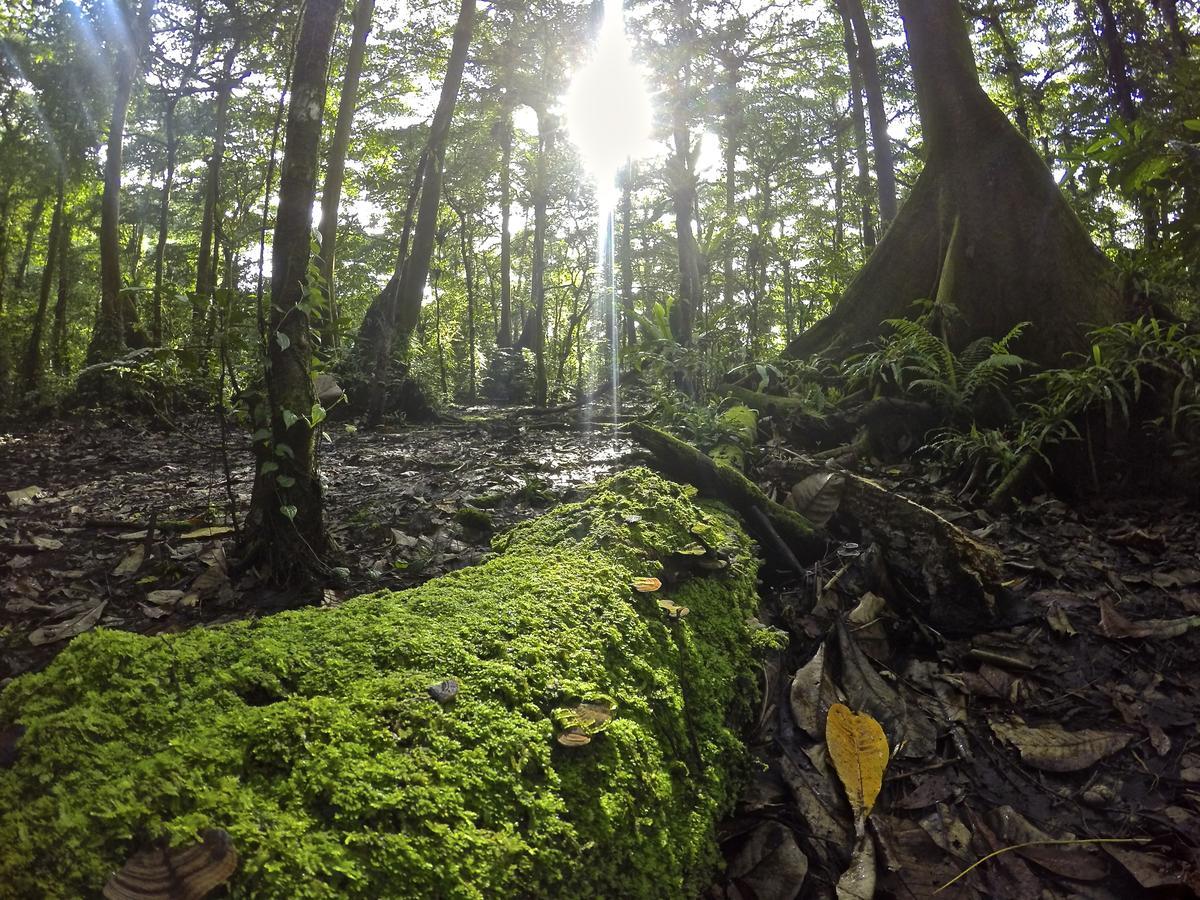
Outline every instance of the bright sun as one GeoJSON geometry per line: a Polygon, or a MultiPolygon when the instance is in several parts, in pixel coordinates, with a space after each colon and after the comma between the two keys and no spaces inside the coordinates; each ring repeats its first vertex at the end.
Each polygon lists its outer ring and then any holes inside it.
{"type": "Polygon", "coordinates": [[[590,58],[575,74],[565,98],[568,131],[588,172],[594,180],[603,205],[609,205],[617,172],[628,161],[649,154],[651,147],[651,105],[642,68],[633,61],[630,44],[624,30],[621,0],[605,0],[604,18],[596,46],[590,58]]]}

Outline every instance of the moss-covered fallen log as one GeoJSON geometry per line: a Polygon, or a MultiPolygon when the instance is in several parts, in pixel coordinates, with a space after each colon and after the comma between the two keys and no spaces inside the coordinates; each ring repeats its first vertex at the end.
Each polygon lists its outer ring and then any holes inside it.
{"type": "Polygon", "coordinates": [[[753,530],[758,531],[767,552],[772,552],[772,543],[781,540],[785,546],[780,549],[806,560],[819,559],[825,552],[824,536],[801,516],[768,498],[756,485],[731,466],[714,460],[691,445],[665,432],[642,423],[634,422],[630,427],[632,438],[651,452],[660,468],[670,477],[693,484],[703,492],[726,503],[739,513],[753,530]]]}
{"type": "Polygon", "coordinates": [[[495,558],[410,591],[360,597],[333,609],[289,612],[264,619],[155,637],[101,630],[76,639],[45,672],[20,678],[0,693],[0,733],[20,733],[13,763],[0,771],[0,893],[7,897],[92,897],[132,853],[165,836],[184,845],[210,827],[227,831],[242,860],[229,885],[234,897],[695,897],[717,863],[713,824],[732,804],[746,758],[735,725],[752,700],[756,563],[747,538],[731,515],[691,500],[689,490],[637,469],[603,483],[585,502],[561,508],[500,538],[495,558]],[[558,741],[582,702],[612,711],[585,746],[564,746],[558,741]],[[664,579],[661,591],[641,593],[630,586],[639,576],[664,579]],[[697,542],[722,566],[703,566],[697,542]],[[458,692],[434,689],[452,679],[458,692]]]}

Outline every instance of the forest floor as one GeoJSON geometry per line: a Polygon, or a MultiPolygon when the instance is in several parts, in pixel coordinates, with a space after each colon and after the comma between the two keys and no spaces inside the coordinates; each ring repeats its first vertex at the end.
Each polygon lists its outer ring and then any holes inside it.
{"type": "MultiPolygon", "coordinates": [[[[761,763],[735,814],[721,828],[729,870],[709,895],[734,900],[832,896],[846,865],[878,872],[878,897],[926,897],[988,852],[1033,842],[977,868],[938,897],[1054,898],[1200,895],[1200,578],[1200,510],[1168,497],[1077,504],[1040,496],[1000,518],[959,506],[918,463],[859,465],[861,473],[941,514],[1002,552],[1019,612],[1001,628],[967,638],[940,633],[899,607],[905,587],[889,583],[876,551],[851,522],[834,517],[827,557],[803,576],[764,569],[764,621],[790,633],[790,647],[764,667],[765,697],[751,743],[761,763]],[[893,758],[871,824],[870,860],[857,852],[849,813],[825,756],[823,710],[838,698],[876,713],[893,743],[893,758]],[[803,893],[788,892],[803,876],[798,854],[803,851],[807,876],[803,893]]],[[[230,491],[244,512],[252,479],[246,436],[234,430],[228,483],[216,423],[198,419],[172,431],[140,421],[55,421],[0,433],[0,567],[0,683],[46,664],[71,636],[97,625],[159,634],[303,604],[330,604],[371,590],[404,588],[481,558],[494,532],[577,495],[581,486],[629,464],[631,447],[608,427],[581,428],[576,414],[472,409],[429,426],[368,433],[333,424],[321,450],[331,531],[343,554],[335,585],[314,596],[271,595],[249,577],[231,578],[226,555],[235,536],[225,513],[230,491]]],[[[765,487],[780,496],[790,487],[773,477],[791,453],[777,444],[765,447],[757,470],[765,487]]]]}

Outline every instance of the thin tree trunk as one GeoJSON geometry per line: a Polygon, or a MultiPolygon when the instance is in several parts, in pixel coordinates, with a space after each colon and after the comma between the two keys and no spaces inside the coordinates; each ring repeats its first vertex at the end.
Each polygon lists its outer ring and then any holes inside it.
{"type": "Polygon", "coordinates": [[[850,93],[850,112],[854,130],[858,171],[858,190],[861,208],[862,243],[868,254],[876,244],[877,240],[873,218],[871,182],[866,116],[863,100],[863,80],[853,28],[847,7],[847,0],[838,0],[838,7],[842,21],[844,42],[851,88],[850,93]]]}
{"type": "Polygon", "coordinates": [[[37,197],[27,223],[25,238],[21,255],[18,262],[15,279],[15,288],[18,293],[24,289],[24,283],[32,253],[32,249],[37,232],[40,228],[44,213],[47,197],[46,193],[37,197]]]}
{"type": "Polygon", "coordinates": [[[88,350],[88,363],[92,364],[116,358],[129,346],[140,342],[135,306],[131,297],[122,296],[120,261],[120,202],[123,144],[126,120],[136,74],[139,67],[142,44],[147,37],[156,0],[142,0],[135,24],[131,22],[127,38],[118,49],[115,67],[115,90],[108,138],[101,203],[100,245],[101,297],[97,318],[88,350]]]}
{"type": "Polygon", "coordinates": [[[375,4],[375,0],[357,0],[353,14],[353,28],[340,97],[334,134],[327,158],[326,175],[322,192],[320,235],[321,241],[321,271],[325,285],[327,306],[321,319],[322,346],[327,351],[337,348],[339,319],[335,277],[336,244],[339,210],[344,180],[345,164],[356,107],[367,39],[371,28],[375,4]]]}
{"type": "Polygon", "coordinates": [[[1100,37],[1105,47],[1104,59],[1111,88],[1121,117],[1128,123],[1137,119],[1138,110],[1124,44],[1110,0],[1096,0],[1096,5],[1101,15],[1100,37]]]}
{"type": "Polygon", "coordinates": [[[174,96],[167,99],[163,119],[166,155],[163,187],[160,198],[159,220],[155,251],[153,308],[152,315],[152,344],[160,348],[163,343],[163,292],[165,257],[169,228],[169,215],[177,158],[178,143],[175,125],[175,110],[180,97],[174,96]]]}
{"type": "Polygon", "coordinates": [[[465,210],[460,216],[460,237],[467,305],[468,379],[468,399],[474,401],[477,393],[476,378],[476,342],[474,258],[470,232],[470,224],[469,217],[465,210]]]}
{"type": "Polygon", "coordinates": [[[36,311],[31,326],[30,334],[21,374],[26,393],[38,390],[42,365],[42,346],[50,295],[54,280],[55,268],[60,247],[60,234],[63,220],[65,197],[65,175],[59,171],[56,184],[56,198],[47,243],[46,258],[41,280],[36,311]]]}
{"type": "Polygon", "coordinates": [[[847,11],[853,24],[869,114],[875,163],[881,225],[885,229],[896,216],[898,207],[896,181],[894,167],[894,157],[888,133],[888,119],[885,106],[877,56],[862,0],[845,0],[847,11]]]}
{"type": "Polygon", "coordinates": [[[623,313],[622,343],[625,348],[632,348],[637,341],[635,300],[633,290],[632,219],[632,198],[633,162],[630,160],[623,173],[622,184],[621,219],[622,217],[620,254],[622,303],[623,313]]]}
{"type": "Polygon", "coordinates": [[[736,196],[736,164],[741,126],[741,112],[738,100],[740,76],[740,60],[730,55],[722,60],[725,76],[725,109],[723,115],[724,140],[723,153],[724,180],[723,265],[722,297],[726,309],[732,308],[736,286],[735,281],[734,256],[736,243],[734,234],[737,223],[736,196]]]}
{"type": "Polygon", "coordinates": [[[210,319],[218,266],[217,237],[221,195],[221,175],[228,129],[228,111],[234,85],[232,70],[241,48],[241,41],[235,41],[225,54],[215,102],[212,149],[207,170],[201,228],[199,255],[197,259],[195,298],[193,305],[192,338],[195,348],[195,359],[201,360],[206,352],[206,324],[210,319]]]}
{"type": "Polygon", "coordinates": [[[70,289],[70,253],[72,238],[72,220],[64,214],[58,253],[58,286],[51,343],[51,365],[56,374],[64,377],[68,372],[67,354],[67,319],[70,289]]]}
{"type": "Polygon", "coordinates": [[[510,347],[512,342],[511,277],[511,237],[510,233],[511,193],[511,161],[513,141],[512,109],[507,97],[502,108],[500,127],[501,135],[501,159],[499,176],[501,197],[500,272],[500,320],[497,347],[510,347]]]}
{"type": "Polygon", "coordinates": [[[538,149],[533,197],[534,219],[533,250],[531,280],[531,301],[534,312],[535,401],[538,406],[546,406],[548,391],[545,352],[545,237],[547,228],[548,184],[547,158],[553,147],[554,136],[548,115],[544,109],[538,108],[538,149]]]}
{"type": "Polygon", "coordinates": [[[310,259],[310,240],[329,58],[340,0],[307,0],[295,49],[294,72],[281,168],[278,210],[272,244],[272,271],[266,373],[270,438],[255,444],[257,466],[247,526],[243,533],[243,564],[265,562],[271,579],[280,583],[319,567],[326,547],[321,486],[315,460],[316,429],[313,424],[317,410],[312,377],[311,305],[305,302],[304,291],[310,259]]]}

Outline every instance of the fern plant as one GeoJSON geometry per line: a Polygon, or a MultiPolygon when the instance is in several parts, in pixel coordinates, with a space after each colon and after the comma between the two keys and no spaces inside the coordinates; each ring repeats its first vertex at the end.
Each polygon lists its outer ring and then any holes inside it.
{"type": "Polygon", "coordinates": [[[973,342],[957,355],[942,335],[935,334],[931,328],[934,315],[954,314],[943,307],[935,308],[926,305],[926,311],[914,319],[890,319],[885,322],[892,330],[891,334],[878,343],[876,349],[853,360],[847,372],[849,388],[867,388],[878,394],[891,391],[923,398],[956,414],[970,409],[977,399],[989,392],[1004,392],[1011,374],[1027,364],[1026,360],[1012,352],[1011,347],[1029,323],[1020,323],[1000,340],[984,337],[973,342]]]}

